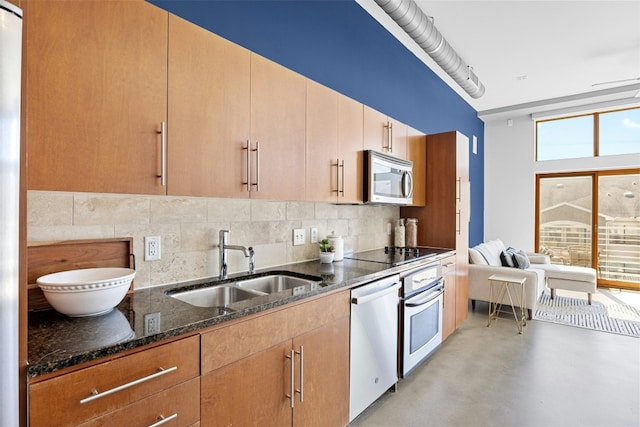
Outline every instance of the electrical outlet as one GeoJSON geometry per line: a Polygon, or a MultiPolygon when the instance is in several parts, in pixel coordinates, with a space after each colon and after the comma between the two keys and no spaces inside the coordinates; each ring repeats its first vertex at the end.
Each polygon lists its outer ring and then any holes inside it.
{"type": "Polygon", "coordinates": [[[154,313],[149,313],[144,315],[144,335],[151,335],[160,333],[160,320],[161,312],[156,312],[154,313]]]}
{"type": "Polygon", "coordinates": [[[146,236],[145,239],[145,261],[152,261],[161,259],[161,240],[160,236],[146,236]]]}
{"type": "Polygon", "coordinates": [[[293,244],[294,246],[299,245],[304,245],[305,243],[305,229],[294,229],[293,232],[293,244]]]}
{"type": "Polygon", "coordinates": [[[310,233],[310,239],[311,243],[317,243],[318,241],[318,229],[316,228],[311,228],[310,233]]]}

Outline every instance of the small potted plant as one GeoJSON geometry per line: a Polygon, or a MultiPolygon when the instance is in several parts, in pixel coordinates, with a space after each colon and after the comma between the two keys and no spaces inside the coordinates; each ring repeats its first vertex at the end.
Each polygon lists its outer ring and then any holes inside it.
{"type": "Polygon", "coordinates": [[[329,240],[325,238],[321,240],[319,245],[320,253],[320,263],[332,263],[334,256],[334,249],[332,245],[330,245],[329,240]]]}

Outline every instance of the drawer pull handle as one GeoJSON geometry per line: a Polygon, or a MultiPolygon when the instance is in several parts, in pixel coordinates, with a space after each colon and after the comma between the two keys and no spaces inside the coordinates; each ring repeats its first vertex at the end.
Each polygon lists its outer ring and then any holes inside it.
{"type": "Polygon", "coordinates": [[[84,404],[92,401],[106,396],[125,389],[150,380],[164,375],[177,370],[177,365],[167,369],[159,368],[159,371],[155,373],[133,381],[111,389],[99,393],[96,389],[92,390],[91,396],[80,400],[80,404],[84,404]]]}
{"type": "Polygon", "coordinates": [[[161,415],[156,419],[159,420],[155,423],[149,426],[150,427],[156,427],[164,424],[176,418],[177,418],[178,414],[176,413],[174,413],[174,414],[168,417],[165,417],[161,415]]]}

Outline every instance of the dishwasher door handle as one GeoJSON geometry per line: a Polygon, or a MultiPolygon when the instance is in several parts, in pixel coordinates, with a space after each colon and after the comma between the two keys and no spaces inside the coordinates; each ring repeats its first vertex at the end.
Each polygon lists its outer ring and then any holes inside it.
{"type": "Polygon", "coordinates": [[[352,298],[351,303],[354,304],[364,304],[379,298],[383,296],[398,290],[402,285],[399,283],[394,283],[393,285],[380,291],[360,297],[356,297],[352,298]]]}

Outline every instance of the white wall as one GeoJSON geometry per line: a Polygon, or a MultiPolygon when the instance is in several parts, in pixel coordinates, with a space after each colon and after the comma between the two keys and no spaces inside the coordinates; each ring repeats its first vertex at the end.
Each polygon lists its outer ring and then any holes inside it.
{"type": "MultiPolygon", "coordinates": [[[[535,163],[535,123],[531,118],[531,110],[523,111],[514,111],[510,113],[502,111],[495,117],[485,117],[485,172],[484,235],[485,241],[499,237],[506,245],[529,251],[534,250],[535,232],[535,181],[537,173],[541,173],[634,168],[640,167],[640,155],[613,156],[541,162],[535,163]]],[[[589,103],[589,110],[593,112],[594,104],[589,103]]],[[[553,104],[549,104],[548,109],[552,110],[553,104]]],[[[571,114],[576,114],[574,109],[571,114]]]]}

